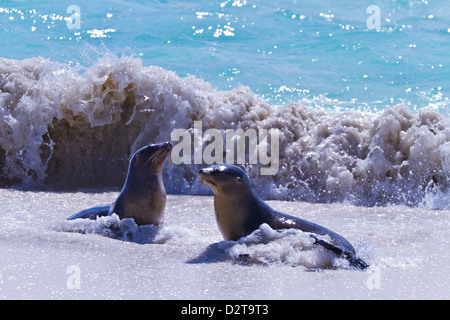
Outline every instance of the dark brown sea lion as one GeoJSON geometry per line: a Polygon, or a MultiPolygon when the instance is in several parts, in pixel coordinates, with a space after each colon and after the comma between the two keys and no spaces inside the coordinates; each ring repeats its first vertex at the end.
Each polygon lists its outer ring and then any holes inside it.
{"type": "Polygon", "coordinates": [[[116,213],[121,218],[133,218],[137,225],[142,225],[149,224],[158,225],[162,224],[164,220],[164,213],[166,201],[166,193],[162,178],[162,168],[165,161],[172,151],[172,144],[169,142],[158,144],[153,144],[142,148],[135,153],[130,161],[126,180],[121,192],[113,204],[86,209],[68,218],[68,220],[72,220],[80,218],[87,218],[94,219],[99,216],[104,216],[116,213]]]}
{"type": "Polygon", "coordinates": [[[255,191],[250,182],[247,176],[243,170],[233,165],[216,165],[211,167],[199,170],[199,178],[210,186],[214,193],[214,206],[218,227],[225,240],[236,240],[251,233],[264,223],[268,224],[273,229],[283,229],[292,228],[299,229],[305,232],[313,233],[312,237],[317,241],[314,243],[320,245],[346,259],[350,262],[350,265],[363,269],[367,268],[368,264],[356,257],[355,249],[344,237],[324,227],[314,223],[276,211],[264,202],[255,191]],[[331,244],[317,237],[325,235],[329,236],[331,244]]]}

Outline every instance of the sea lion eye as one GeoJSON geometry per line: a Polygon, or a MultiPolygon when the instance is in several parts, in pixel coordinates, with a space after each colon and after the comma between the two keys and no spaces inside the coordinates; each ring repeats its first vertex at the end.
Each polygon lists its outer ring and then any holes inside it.
{"type": "Polygon", "coordinates": [[[242,179],[240,177],[236,177],[236,180],[240,183],[242,183],[242,179]]]}

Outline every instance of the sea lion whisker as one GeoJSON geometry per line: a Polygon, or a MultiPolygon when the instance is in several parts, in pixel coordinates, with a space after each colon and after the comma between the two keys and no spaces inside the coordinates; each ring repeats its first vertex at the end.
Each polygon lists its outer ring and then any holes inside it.
{"type": "Polygon", "coordinates": [[[169,151],[168,160],[168,166],[170,169],[172,162],[171,151],[170,153],[169,151]]]}
{"type": "Polygon", "coordinates": [[[222,194],[222,192],[218,185],[215,181],[210,181],[212,180],[208,181],[208,184],[213,187],[220,193],[221,196],[222,194]]]}
{"type": "Polygon", "coordinates": [[[215,191],[217,190],[220,194],[222,193],[216,182],[211,179],[206,179],[200,176],[200,180],[199,178],[201,184],[208,186],[215,191]]]}
{"type": "Polygon", "coordinates": [[[164,151],[160,149],[151,156],[150,157],[144,165],[144,167],[150,162],[153,164],[151,165],[155,165],[165,160],[166,156],[164,151]]]}
{"type": "Polygon", "coordinates": [[[157,156],[159,152],[160,151],[156,152],[149,157],[149,158],[143,166],[143,167],[147,167],[146,166],[149,162],[154,163],[153,161],[156,156],[157,158],[157,156]]]}

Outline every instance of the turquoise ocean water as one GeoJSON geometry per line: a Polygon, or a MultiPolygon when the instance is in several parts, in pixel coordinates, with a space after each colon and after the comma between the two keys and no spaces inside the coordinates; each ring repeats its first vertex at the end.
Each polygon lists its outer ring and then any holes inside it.
{"type": "MultiPolygon", "coordinates": [[[[429,194],[440,203],[436,207],[449,208],[450,172],[450,53],[450,4],[446,1],[404,0],[400,1],[253,1],[249,0],[189,1],[1,1],[0,7],[0,185],[61,185],[65,188],[122,186],[130,156],[142,145],[170,140],[173,129],[192,130],[194,121],[202,121],[203,129],[276,129],[280,135],[279,171],[271,177],[259,177],[257,166],[247,166],[247,171],[261,192],[270,198],[329,202],[347,200],[360,204],[406,203],[416,205],[424,202],[429,194]]],[[[164,173],[169,192],[199,194],[209,192],[198,184],[196,173],[201,166],[185,165],[169,167],[164,173]]]]}
{"type": "Polygon", "coordinates": [[[241,83],[274,105],[300,101],[309,106],[336,110],[351,109],[376,111],[397,103],[408,103],[412,109],[432,107],[448,115],[450,70],[450,3],[443,1],[406,0],[402,1],[271,1],[232,0],[206,1],[80,1],[2,1],[0,7],[0,58],[20,59],[39,56],[71,65],[90,66],[106,52],[143,59],[143,66],[155,65],[175,72],[181,76],[190,74],[203,79],[221,90],[228,90],[241,83]],[[366,10],[371,4],[379,7],[379,25],[372,29],[366,24],[373,14],[366,10]],[[69,29],[68,24],[76,22],[75,11],[67,10],[72,4],[79,8],[79,28],[69,29]]]}

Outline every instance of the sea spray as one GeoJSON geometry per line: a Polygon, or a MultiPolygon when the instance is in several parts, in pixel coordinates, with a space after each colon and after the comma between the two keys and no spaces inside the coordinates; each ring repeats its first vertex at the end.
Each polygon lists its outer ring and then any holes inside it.
{"type": "Polygon", "coordinates": [[[229,262],[237,264],[248,265],[282,265],[294,267],[303,267],[308,269],[342,267],[346,268],[350,266],[346,261],[337,257],[334,253],[314,244],[314,239],[308,234],[296,229],[275,230],[266,224],[262,224],[260,227],[250,234],[235,241],[224,241],[212,244],[207,247],[202,254],[187,262],[194,263],[229,262]]]}
{"type": "MultiPolygon", "coordinates": [[[[357,204],[369,205],[395,203],[414,205],[421,203],[427,191],[433,189],[448,194],[449,185],[446,146],[450,140],[450,120],[434,110],[422,109],[415,113],[404,105],[391,106],[376,115],[355,111],[334,114],[314,111],[295,103],[273,108],[242,84],[230,91],[217,91],[208,83],[193,76],[180,77],[173,72],[154,66],[144,67],[140,59],[107,54],[89,68],[73,67],[38,57],[22,60],[0,59],[0,160],[2,185],[20,184],[26,186],[50,186],[66,189],[85,187],[121,187],[125,178],[129,157],[139,148],[147,144],[170,140],[171,133],[175,128],[193,129],[195,121],[201,121],[203,130],[216,129],[224,135],[230,129],[278,130],[279,136],[279,171],[274,175],[262,176],[260,163],[243,165],[258,191],[267,198],[328,202],[349,200],[357,204]]],[[[203,165],[180,164],[164,170],[164,179],[168,193],[189,194],[206,194],[210,192],[197,182],[196,173],[203,165]]]]}

